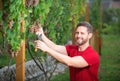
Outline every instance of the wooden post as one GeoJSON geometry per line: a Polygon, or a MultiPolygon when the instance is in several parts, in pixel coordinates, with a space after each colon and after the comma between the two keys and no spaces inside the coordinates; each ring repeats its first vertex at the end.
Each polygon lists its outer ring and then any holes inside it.
{"type": "Polygon", "coordinates": [[[89,21],[89,3],[87,1],[86,5],[86,9],[85,20],[88,21],[89,21]]]}
{"type": "MultiPolygon", "coordinates": [[[[85,20],[89,22],[90,18],[89,20],[89,3],[87,1],[86,9],[86,13],[85,20]]],[[[94,46],[94,44],[95,36],[93,31],[93,35],[90,41],[90,44],[93,48],[94,46]]]]}
{"type": "MultiPolygon", "coordinates": [[[[22,40],[21,42],[20,51],[18,55],[16,57],[16,81],[25,81],[25,40],[22,40]]],[[[21,25],[21,30],[20,30],[22,34],[24,31],[25,22],[26,21],[22,20],[21,25]]],[[[23,4],[25,4],[25,0],[23,0],[23,4]]]]}
{"type": "Polygon", "coordinates": [[[74,39],[75,32],[75,28],[76,26],[75,21],[75,17],[77,16],[73,15],[72,16],[72,44],[75,44],[75,37],[74,39]]]}
{"type": "Polygon", "coordinates": [[[100,10],[99,8],[100,14],[99,13],[100,17],[100,22],[99,20],[100,24],[98,30],[96,30],[96,50],[101,56],[101,51],[102,43],[102,39],[100,35],[100,32],[102,28],[102,11],[101,2],[100,5],[100,10]]]}
{"type": "MultiPolygon", "coordinates": [[[[25,79],[25,40],[22,40],[21,43],[20,51],[16,58],[16,81],[24,81],[25,79]]],[[[25,22],[24,19],[21,24],[22,24],[21,27],[21,32],[25,31],[24,30],[24,26],[25,22]]]]}
{"type": "Polygon", "coordinates": [[[101,49],[101,39],[99,35],[99,31],[96,31],[96,50],[100,55],[101,53],[100,54],[101,49]]]}
{"type": "Polygon", "coordinates": [[[0,0],[0,10],[2,10],[2,0],[0,0]]]}

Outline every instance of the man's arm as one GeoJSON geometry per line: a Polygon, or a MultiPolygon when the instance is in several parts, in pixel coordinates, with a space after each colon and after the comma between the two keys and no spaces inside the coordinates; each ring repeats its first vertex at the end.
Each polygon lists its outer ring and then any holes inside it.
{"type": "Polygon", "coordinates": [[[49,39],[48,39],[44,33],[42,28],[41,28],[35,33],[38,34],[42,34],[41,39],[47,46],[56,51],[62,54],[67,55],[67,52],[65,46],[59,45],[56,44],[49,39]]]}
{"type": "Polygon", "coordinates": [[[62,54],[61,53],[54,50],[49,47],[44,43],[41,41],[36,41],[37,45],[36,43],[36,48],[42,49],[41,50],[46,52],[53,57],[62,63],[64,63],[66,65],[74,67],[79,68],[87,67],[88,65],[88,64],[84,59],[84,58],[80,56],[70,57],[66,55],[62,54]]]}
{"type": "Polygon", "coordinates": [[[56,44],[49,39],[44,35],[43,34],[42,40],[47,46],[56,51],[62,54],[67,55],[67,52],[65,46],[59,45],[56,44]]]}

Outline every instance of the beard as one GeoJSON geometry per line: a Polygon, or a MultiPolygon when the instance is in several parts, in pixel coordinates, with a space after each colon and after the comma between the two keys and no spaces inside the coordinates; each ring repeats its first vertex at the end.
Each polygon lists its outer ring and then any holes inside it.
{"type": "Polygon", "coordinates": [[[85,44],[88,40],[87,38],[85,39],[81,39],[79,38],[76,40],[76,44],[79,46],[81,46],[85,44]]]}

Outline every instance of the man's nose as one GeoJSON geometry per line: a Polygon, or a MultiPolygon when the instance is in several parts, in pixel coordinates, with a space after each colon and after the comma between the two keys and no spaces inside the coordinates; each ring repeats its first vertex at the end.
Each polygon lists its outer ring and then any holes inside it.
{"type": "Polygon", "coordinates": [[[80,37],[81,37],[81,34],[79,32],[77,36],[80,37]]]}

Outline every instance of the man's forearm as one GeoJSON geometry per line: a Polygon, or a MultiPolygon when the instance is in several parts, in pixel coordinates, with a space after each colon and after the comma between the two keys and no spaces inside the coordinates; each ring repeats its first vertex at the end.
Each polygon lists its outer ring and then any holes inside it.
{"type": "Polygon", "coordinates": [[[42,41],[49,47],[55,51],[56,51],[62,54],[67,55],[67,52],[65,46],[59,45],[57,45],[49,39],[44,35],[42,37],[42,41]]]}
{"type": "Polygon", "coordinates": [[[68,56],[60,53],[56,51],[55,51],[52,49],[50,47],[48,51],[45,51],[50,55],[56,59],[60,62],[66,65],[68,65],[68,64],[71,59],[72,58],[68,56]]]}
{"type": "Polygon", "coordinates": [[[42,41],[49,47],[50,47],[54,49],[54,47],[57,45],[49,39],[44,35],[42,35],[42,41]]]}

